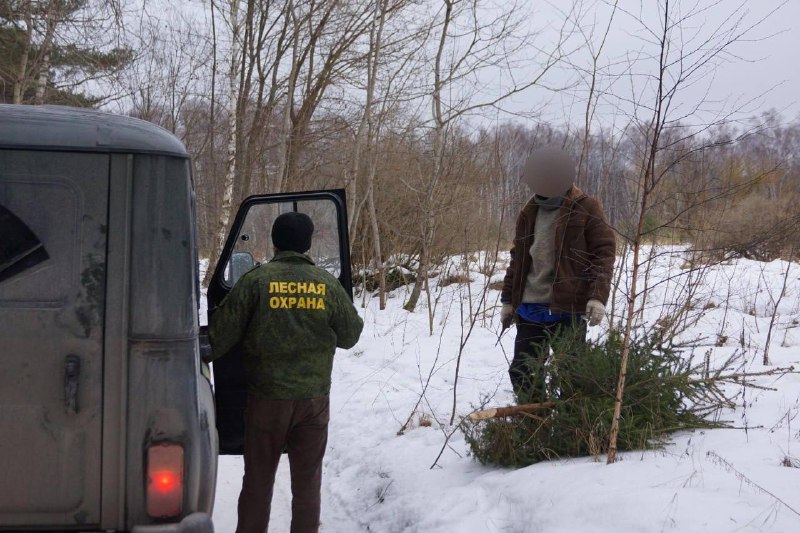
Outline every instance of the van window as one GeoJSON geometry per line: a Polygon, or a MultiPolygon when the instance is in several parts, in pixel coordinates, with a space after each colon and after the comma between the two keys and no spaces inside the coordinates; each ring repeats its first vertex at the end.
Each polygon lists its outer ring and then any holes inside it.
{"type": "Polygon", "coordinates": [[[197,309],[195,295],[196,286],[194,274],[197,263],[195,256],[191,209],[191,188],[188,159],[144,154],[135,156],[133,187],[131,262],[131,296],[130,333],[136,338],[186,338],[196,333],[197,309]]]}
{"type": "Polygon", "coordinates": [[[269,261],[274,255],[271,237],[272,224],[280,214],[292,211],[302,212],[310,216],[314,224],[314,231],[311,248],[307,253],[318,266],[326,270],[335,277],[339,277],[341,270],[341,263],[336,204],[329,198],[315,199],[256,204],[249,208],[236,240],[232,254],[225,267],[223,283],[228,287],[232,287],[240,277],[254,267],[269,261]]]}
{"type": "Polygon", "coordinates": [[[15,276],[47,260],[49,256],[43,245],[37,237],[23,221],[8,209],[0,204],[0,282],[15,276]]]}

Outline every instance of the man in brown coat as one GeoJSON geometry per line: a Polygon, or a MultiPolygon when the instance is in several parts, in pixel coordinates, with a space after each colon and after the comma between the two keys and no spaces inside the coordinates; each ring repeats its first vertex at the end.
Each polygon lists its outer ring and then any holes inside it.
{"type": "Polygon", "coordinates": [[[574,186],[575,163],[563,150],[548,147],[535,151],[526,162],[522,178],[534,194],[518,216],[511,256],[501,295],[503,327],[508,327],[515,319],[517,326],[514,354],[509,373],[514,392],[521,401],[541,401],[545,400],[544,377],[535,371],[547,358],[550,339],[555,335],[573,335],[581,342],[585,341],[586,320],[591,327],[599,324],[605,313],[615,255],[615,240],[613,231],[608,225],[600,203],[574,186]]]}

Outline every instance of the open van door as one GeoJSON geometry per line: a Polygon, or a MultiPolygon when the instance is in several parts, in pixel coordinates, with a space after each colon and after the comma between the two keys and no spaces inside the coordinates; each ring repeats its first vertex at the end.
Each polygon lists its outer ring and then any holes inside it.
{"type": "MultiPolygon", "coordinates": [[[[352,284],[345,193],[342,189],[321,191],[250,196],[241,204],[208,288],[209,321],[216,307],[230,291],[238,279],[249,270],[272,259],[274,255],[271,234],[273,222],[281,214],[293,211],[308,214],[315,226],[311,247],[308,254],[317,265],[337,277],[352,300],[352,284]]],[[[244,410],[246,405],[247,389],[240,348],[236,347],[228,354],[213,362],[216,412],[220,454],[242,455],[244,444],[244,410]]]]}

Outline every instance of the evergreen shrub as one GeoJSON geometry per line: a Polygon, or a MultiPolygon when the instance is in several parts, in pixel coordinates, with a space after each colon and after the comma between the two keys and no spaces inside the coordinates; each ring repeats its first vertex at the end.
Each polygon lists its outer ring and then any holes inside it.
{"type": "MultiPolygon", "coordinates": [[[[551,341],[553,352],[544,364],[532,360],[533,375],[545,376],[548,400],[554,403],[553,407],[507,417],[474,422],[466,418],[461,427],[472,453],[481,463],[517,467],[560,457],[591,456],[596,458],[607,452],[622,350],[622,338],[613,331],[605,342],[594,344],[559,336],[551,341]]],[[[679,353],[679,348],[665,343],[656,335],[635,340],[631,343],[617,447],[619,451],[659,447],[665,445],[671,432],[695,428],[725,427],[725,423],[709,419],[709,415],[730,404],[716,379],[702,377],[703,365],[694,366],[679,353]]],[[[519,404],[539,402],[541,398],[527,397],[522,391],[517,398],[519,404]]]]}

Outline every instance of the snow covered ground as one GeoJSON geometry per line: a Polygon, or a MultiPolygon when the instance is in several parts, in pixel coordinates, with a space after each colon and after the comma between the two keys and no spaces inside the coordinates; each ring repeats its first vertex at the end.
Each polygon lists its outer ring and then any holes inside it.
{"type": "MultiPolygon", "coordinates": [[[[334,366],[329,444],[324,466],[322,532],[616,532],[695,532],[762,531],[790,533],[800,531],[800,469],[782,466],[782,460],[800,458],[800,374],[762,378],[758,383],[775,390],[749,389],[741,392],[738,409],[724,414],[737,428],[679,433],[664,450],[623,452],[621,461],[611,466],[585,458],[557,460],[515,470],[484,467],[470,457],[461,432],[455,431],[435,467],[431,468],[444,445],[454,401],[453,387],[459,347],[468,330],[469,301],[482,313],[463,350],[455,399],[456,421],[488,397],[491,405],[504,405],[513,401],[506,371],[513,344],[513,330],[496,346],[499,327],[499,293],[491,290],[482,305],[479,300],[487,279],[473,262],[470,286],[454,284],[432,289],[433,335],[429,331],[428,302],[423,299],[415,314],[402,310],[406,289],[394,291],[384,312],[368,294],[356,298],[366,325],[361,341],[353,350],[339,352],[334,366]],[[401,436],[398,431],[410,417],[411,425],[401,436]]],[[[683,301],[687,276],[699,279],[681,338],[697,340],[700,346],[686,356],[721,361],[736,353],[741,355],[738,369],[754,371],[800,364],[800,265],[778,261],[763,263],[741,260],[702,271],[692,271],[680,249],[671,249],[657,257],[646,283],[652,288],[643,316],[650,325],[683,301]],[[773,325],[768,368],[761,365],[770,321],[773,325]],[[786,288],[772,319],[785,279],[786,288]]],[[[218,532],[233,532],[242,472],[242,457],[221,457],[214,520],[218,532]]],[[[276,485],[270,532],[288,531],[291,499],[287,464],[283,460],[276,485]]],[[[590,330],[594,338],[603,336],[608,324],[590,330]]]]}

